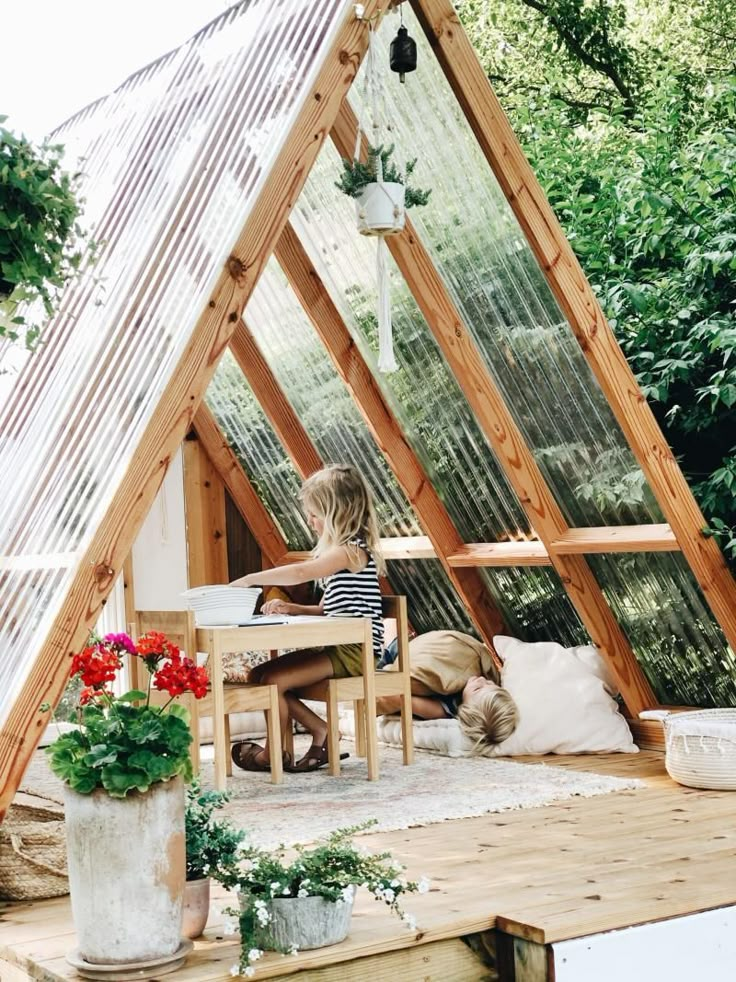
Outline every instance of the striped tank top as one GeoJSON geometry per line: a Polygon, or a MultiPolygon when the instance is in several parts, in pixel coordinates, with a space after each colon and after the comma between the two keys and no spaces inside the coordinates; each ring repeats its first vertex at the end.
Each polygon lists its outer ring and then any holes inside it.
{"type": "Polygon", "coordinates": [[[326,616],[359,617],[370,617],[372,621],[373,644],[374,656],[380,658],[383,648],[384,630],[380,589],[375,561],[362,538],[355,538],[347,544],[361,548],[368,556],[368,561],[365,567],[356,573],[346,569],[340,570],[325,579],[325,589],[323,599],[323,611],[326,616]]]}

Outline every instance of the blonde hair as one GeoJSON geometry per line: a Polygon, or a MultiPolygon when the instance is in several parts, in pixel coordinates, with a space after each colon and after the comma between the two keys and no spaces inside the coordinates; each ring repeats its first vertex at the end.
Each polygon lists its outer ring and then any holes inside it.
{"type": "Polygon", "coordinates": [[[504,741],[513,733],[518,723],[518,708],[508,691],[497,686],[493,688],[488,687],[477,695],[472,702],[461,704],[458,708],[458,719],[464,733],[473,744],[472,753],[480,755],[488,753],[493,746],[504,741]]]}
{"type": "Polygon", "coordinates": [[[300,493],[302,505],[324,520],[323,531],[313,551],[314,556],[318,556],[328,549],[337,546],[349,546],[352,540],[359,537],[365,541],[368,552],[373,556],[379,573],[384,573],[385,566],[380,547],[379,529],[371,492],[361,473],[351,465],[332,464],[314,473],[303,484],[300,493]]]}

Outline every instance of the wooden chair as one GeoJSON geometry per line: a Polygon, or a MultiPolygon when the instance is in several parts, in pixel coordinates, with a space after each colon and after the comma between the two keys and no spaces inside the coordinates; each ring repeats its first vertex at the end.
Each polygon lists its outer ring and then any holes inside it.
{"type": "MultiPolygon", "coordinates": [[[[406,766],[414,761],[411,701],[411,684],[409,666],[409,639],[407,602],[405,596],[383,596],[382,601],[383,617],[397,620],[398,671],[376,672],[374,664],[364,665],[363,675],[342,679],[333,679],[299,690],[299,697],[326,703],[328,734],[329,774],[335,776],[340,774],[338,703],[349,701],[354,703],[356,754],[361,757],[367,756],[368,780],[377,780],[379,776],[378,747],[376,724],[376,696],[397,695],[402,696],[401,721],[403,752],[403,762],[406,766]]],[[[371,622],[366,618],[366,632],[371,633],[371,622]]]]}
{"type": "MultiPolygon", "coordinates": [[[[188,693],[178,698],[190,711],[192,739],[191,753],[193,768],[197,774],[200,764],[200,718],[214,715],[213,686],[220,685],[223,695],[226,746],[230,747],[230,733],[229,716],[234,713],[258,710],[265,710],[269,745],[271,749],[271,780],[275,785],[283,781],[282,749],[279,718],[278,691],[276,685],[259,685],[225,684],[220,672],[218,679],[210,675],[210,687],[206,696],[198,700],[188,693]]],[[[136,611],[135,636],[154,630],[161,632],[191,658],[196,659],[196,631],[193,612],[189,611],[136,611]]],[[[147,671],[138,658],[131,656],[129,664],[131,687],[145,689],[147,671]]],[[[215,785],[218,790],[224,790],[223,768],[215,764],[215,785]]],[[[232,762],[229,752],[225,759],[224,776],[232,776],[232,762]]]]}

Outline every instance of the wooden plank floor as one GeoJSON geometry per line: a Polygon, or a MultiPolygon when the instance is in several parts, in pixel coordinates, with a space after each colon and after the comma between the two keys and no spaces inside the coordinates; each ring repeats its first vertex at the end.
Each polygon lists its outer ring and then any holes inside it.
{"type": "MultiPolygon", "coordinates": [[[[334,978],[364,978],[351,972],[345,962],[392,952],[402,953],[376,961],[392,967],[370,973],[371,980],[415,977],[407,969],[412,959],[421,958],[427,971],[418,977],[437,979],[473,979],[468,967],[449,972],[466,949],[447,940],[494,928],[540,943],[548,943],[736,903],[736,794],[693,790],[678,786],[665,775],[662,754],[646,751],[638,755],[544,758],[546,764],[646,780],[647,788],[559,802],[545,807],[484,816],[364,837],[368,848],[388,847],[408,865],[410,876],[428,875],[433,882],[429,895],[409,897],[405,906],[418,917],[417,934],[408,933],[377,902],[359,894],[350,938],[341,945],[293,957],[271,956],[259,963],[256,978],[273,978],[343,962],[343,969],[334,978]]],[[[0,909],[0,957],[46,982],[75,977],[63,957],[75,944],[67,899],[5,906],[0,909]]],[[[237,942],[221,936],[222,917],[211,917],[210,925],[182,970],[169,976],[173,981],[225,980],[237,958],[237,942]]]]}

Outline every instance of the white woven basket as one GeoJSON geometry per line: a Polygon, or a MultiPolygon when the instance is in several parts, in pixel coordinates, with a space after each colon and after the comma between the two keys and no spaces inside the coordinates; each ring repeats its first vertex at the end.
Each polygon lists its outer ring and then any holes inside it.
{"type": "Polygon", "coordinates": [[[721,790],[736,790],[736,709],[714,709],[669,714],[663,719],[666,742],[665,766],[668,773],[675,781],[688,787],[721,790]]]}

